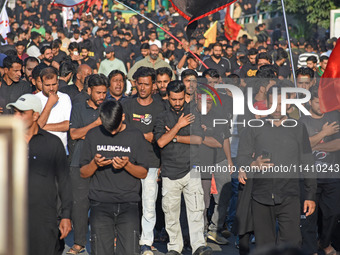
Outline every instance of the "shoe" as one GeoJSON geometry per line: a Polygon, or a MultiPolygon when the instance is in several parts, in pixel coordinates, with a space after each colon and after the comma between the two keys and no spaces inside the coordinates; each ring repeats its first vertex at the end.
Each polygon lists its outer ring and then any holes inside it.
{"type": "Polygon", "coordinates": [[[182,255],[182,254],[176,251],[172,250],[170,250],[170,251],[165,254],[168,255],[182,255]]]}
{"type": "Polygon", "coordinates": [[[220,234],[216,232],[210,231],[208,233],[208,239],[209,239],[220,245],[225,245],[229,244],[229,241],[220,234]]]}
{"type": "Polygon", "coordinates": [[[227,229],[225,229],[221,231],[221,233],[224,238],[228,238],[232,235],[230,231],[227,229]]]}
{"type": "Polygon", "coordinates": [[[207,246],[202,246],[198,248],[193,254],[194,255],[209,255],[213,254],[213,251],[211,247],[207,246]]]}
{"type": "Polygon", "coordinates": [[[255,236],[251,239],[251,243],[254,244],[256,243],[255,236]]]}
{"type": "Polygon", "coordinates": [[[141,248],[141,255],[152,255],[154,254],[151,249],[151,247],[146,245],[142,245],[141,248]]]}

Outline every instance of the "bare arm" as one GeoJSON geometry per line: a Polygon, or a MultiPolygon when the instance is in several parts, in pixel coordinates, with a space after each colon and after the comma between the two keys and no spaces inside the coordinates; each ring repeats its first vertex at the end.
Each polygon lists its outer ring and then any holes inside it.
{"type": "Polygon", "coordinates": [[[142,179],[146,178],[147,174],[147,169],[141,166],[132,164],[129,160],[129,157],[127,157],[123,156],[122,158],[116,157],[113,158],[113,160],[112,164],[115,169],[119,169],[123,168],[132,175],[137,178],[142,179]]]}
{"type": "Polygon", "coordinates": [[[171,142],[181,128],[177,123],[174,127],[160,137],[157,142],[158,146],[161,148],[165,147],[167,144],[171,142]]]}
{"type": "Polygon", "coordinates": [[[189,144],[201,144],[202,142],[202,137],[195,135],[191,135],[189,136],[176,136],[177,140],[178,143],[189,144]]]}
{"type": "Polygon", "coordinates": [[[214,137],[206,136],[205,137],[205,138],[202,143],[207,146],[209,147],[216,148],[222,148],[221,142],[220,144],[214,137]]]}
{"type": "Polygon", "coordinates": [[[84,127],[80,128],[71,128],[70,131],[70,135],[72,140],[84,139],[85,136],[89,130],[100,125],[101,125],[101,121],[99,117],[97,120],[84,127]]]}
{"type": "Polygon", "coordinates": [[[324,143],[320,143],[313,147],[312,146],[313,151],[319,151],[332,152],[340,150],[340,139],[336,139],[329,142],[324,143]]]}
{"type": "Polygon", "coordinates": [[[144,134],[144,138],[150,143],[153,143],[154,141],[154,136],[152,132],[149,132],[144,134]]]}
{"type": "Polygon", "coordinates": [[[177,66],[178,69],[180,70],[184,65],[187,58],[187,56],[185,53],[179,62],[177,66]]]}
{"type": "Polygon", "coordinates": [[[80,176],[83,178],[88,178],[92,176],[98,168],[99,167],[105,166],[111,164],[112,164],[113,160],[109,159],[110,160],[107,160],[99,154],[96,154],[89,164],[82,166],[80,170],[80,176]]]}
{"type": "MultiPolygon", "coordinates": [[[[44,128],[47,122],[52,109],[54,105],[58,102],[59,98],[57,94],[50,94],[48,98],[48,100],[38,120],[38,125],[42,128],[44,128]]],[[[52,131],[51,129],[50,131],[52,131]]]]}
{"type": "Polygon", "coordinates": [[[65,121],[57,123],[45,124],[43,128],[43,129],[48,131],[63,132],[67,132],[69,129],[69,122],[70,121],[66,120],[65,121]]]}

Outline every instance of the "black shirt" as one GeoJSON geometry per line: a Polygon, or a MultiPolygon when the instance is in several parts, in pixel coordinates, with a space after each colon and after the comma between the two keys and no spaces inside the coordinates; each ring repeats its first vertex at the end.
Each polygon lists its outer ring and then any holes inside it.
{"type": "MultiPolygon", "coordinates": [[[[138,103],[137,98],[129,99],[122,102],[125,115],[125,122],[130,125],[140,130],[143,134],[153,132],[155,121],[159,114],[164,111],[164,107],[162,103],[158,101],[154,100],[147,106],[143,106],[138,103]]],[[[147,142],[148,148],[147,155],[148,163],[149,167],[154,168],[158,168],[160,165],[160,160],[159,149],[156,143],[151,143],[147,142]]]]}
{"type": "MultiPolygon", "coordinates": [[[[211,58],[213,57],[209,57],[209,58],[203,61],[208,67],[212,69],[216,69],[219,73],[222,78],[224,78],[226,77],[226,73],[231,72],[231,66],[230,62],[227,58],[223,57],[220,59],[219,63],[217,63],[211,58]]],[[[199,69],[200,72],[202,72],[206,69],[202,64],[199,69]]]]}
{"type": "Polygon", "coordinates": [[[74,84],[66,86],[65,86],[59,89],[60,92],[65,93],[69,96],[73,104],[73,102],[74,98],[81,92],[79,91],[77,86],[74,84]]]}
{"type": "MultiPolygon", "coordinates": [[[[198,145],[194,145],[179,143],[171,141],[171,142],[161,149],[161,157],[162,177],[167,177],[173,180],[179,179],[185,176],[194,166],[199,164],[198,155],[198,145]]],[[[154,131],[154,135],[156,142],[160,139],[162,135],[166,133],[165,125],[171,129],[175,126],[179,118],[182,114],[186,115],[193,112],[190,108],[189,104],[185,103],[183,108],[181,112],[176,113],[172,108],[170,108],[160,114],[155,123],[154,131]]],[[[195,120],[192,124],[180,129],[177,135],[181,136],[185,136],[194,135],[203,137],[204,136],[199,115],[195,115],[195,120]]],[[[192,104],[193,109],[196,107],[192,104]]]]}
{"type": "MultiPolygon", "coordinates": [[[[99,108],[95,109],[89,106],[86,100],[85,102],[81,102],[74,105],[73,105],[71,114],[70,123],[70,129],[73,128],[81,128],[86,126],[92,123],[99,118],[99,108]]],[[[74,145],[73,154],[72,156],[71,167],[79,167],[79,162],[81,149],[83,145],[84,141],[83,139],[78,139],[74,145]]]]}
{"type": "MultiPolygon", "coordinates": [[[[335,122],[339,123],[339,120],[337,112],[329,112],[325,113],[323,117],[319,119],[315,119],[310,116],[304,115],[298,120],[305,124],[309,135],[311,137],[317,134],[321,131],[324,124],[328,122],[328,124],[335,122]]],[[[320,169],[324,169],[324,166],[331,167],[329,166],[333,165],[333,169],[336,169],[334,165],[338,163],[338,159],[339,153],[338,151],[333,152],[317,151],[313,151],[314,160],[316,165],[322,166],[320,169]]],[[[327,171],[327,173],[323,172],[318,173],[318,182],[322,183],[338,181],[338,179],[332,178],[334,179],[329,178],[335,173],[327,171]]],[[[329,136],[324,137],[319,143],[324,143],[332,141],[340,138],[340,134],[338,131],[336,134],[329,136]]]]}
{"type": "MultiPolygon", "coordinates": [[[[223,114],[220,113],[216,108],[212,108],[206,115],[201,115],[201,123],[206,127],[206,131],[204,131],[204,137],[212,137],[215,139],[223,146],[224,140],[231,136],[228,125],[214,125],[214,119],[224,119],[223,114]]],[[[226,156],[224,152],[223,147],[221,148],[210,147],[202,143],[199,147],[199,151],[200,165],[205,167],[208,166],[213,166],[222,161],[226,159],[226,156]]],[[[201,179],[211,179],[211,173],[206,171],[201,171],[201,179]]]]}
{"type": "Polygon", "coordinates": [[[67,55],[64,51],[60,50],[59,51],[58,55],[53,57],[53,60],[60,64],[60,63],[66,59],[67,55]]]}
{"type": "MultiPolygon", "coordinates": [[[[284,174],[282,170],[276,173],[263,173],[262,171],[252,174],[247,172],[247,176],[253,176],[253,183],[252,198],[258,202],[267,205],[271,205],[280,204],[285,198],[293,196],[299,196],[300,191],[299,186],[299,179],[300,175],[308,177],[304,179],[305,200],[315,200],[316,184],[315,174],[304,170],[307,165],[310,168],[314,163],[308,135],[306,128],[302,123],[298,123],[295,127],[272,126],[271,122],[267,121],[263,118],[264,124],[262,127],[246,127],[240,136],[237,161],[240,167],[246,166],[250,166],[251,162],[257,159],[265,151],[271,153],[270,162],[277,166],[286,166],[291,169],[296,168],[297,172],[291,171],[284,174]],[[300,166],[303,167],[300,173],[300,166]]],[[[286,121],[284,125],[295,125],[292,121],[286,121]]]]}
{"type": "Polygon", "coordinates": [[[50,223],[57,223],[57,199],[59,195],[61,202],[61,208],[58,208],[61,212],[61,218],[66,218],[70,219],[71,215],[72,201],[72,193],[69,175],[69,169],[67,163],[67,159],[64,147],[60,139],[56,136],[51,134],[46,131],[39,128],[38,133],[32,137],[29,143],[29,160],[28,189],[29,219],[43,220],[50,223]],[[57,190],[56,180],[59,188],[57,190]]]}
{"type": "Polygon", "coordinates": [[[78,103],[87,101],[90,97],[83,89],[80,93],[75,96],[73,102],[72,100],[72,104],[74,104],[74,105],[78,103]]]}
{"type": "Polygon", "coordinates": [[[240,73],[240,77],[243,78],[255,77],[258,69],[257,65],[254,65],[250,63],[247,63],[241,68],[240,73]]]}
{"type": "Polygon", "coordinates": [[[32,94],[32,89],[30,85],[27,81],[21,80],[17,83],[13,82],[11,85],[7,85],[7,83],[3,80],[1,81],[0,92],[0,96],[1,100],[0,101],[3,105],[0,104],[0,107],[2,107],[4,111],[4,113],[8,113],[11,111],[5,108],[8,103],[12,103],[14,102],[21,96],[28,93],[28,94],[32,94]]]}
{"type": "Polygon", "coordinates": [[[93,70],[98,69],[96,63],[96,61],[92,58],[91,57],[87,60],[82,59],[81,62],[83,64],[85,64],[91,67],[93,70]]]}
{"type": "MultiPolygon", "coordinates": [[[[116,156],[127,156],[132,164],[139,165],[147,169],[148,169],[146,154],[143,152],[147,151],[146,146],[147,141],[144,138],[143,134],[137,129],[130,127],[127,125],[125,130],[114,135],[105,130],[103,126],[100,126],[92,129],[87,133],[82,150],[80,158],[80,165],[81,167],[90,163],[90,162],[97,153],[107,158],[112,158],[116,156]]],[[[89,199],[100,202],[110,203],[140,202],[140,190],[141,184],[140,179],[133,176],[124,169],[116,169],[111,165],[98,168],[91,178],[90,182],[89,199]]]]}

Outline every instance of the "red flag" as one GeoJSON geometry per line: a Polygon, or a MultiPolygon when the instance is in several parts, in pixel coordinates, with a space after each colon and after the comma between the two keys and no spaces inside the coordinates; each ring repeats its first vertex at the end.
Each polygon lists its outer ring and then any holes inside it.
{"type": "Polygon", "coordinates": [[[331,54],[325,71],[320,80],[319,89],[319,98],[320,108],[323,113],[332,111],[336,110],[340,110],[340,65],[339,61],[340,57],[340,38],[339,38],[336,45],[331,54]]]}
{"type": "Polygon", "coordinates": [[[229,40],[236,40],[239,32],[241,30],[241,26],[234,21],[231,17],[230,14],[230,9],[228,5],[226,9],[225,24],[224,22],[225,37],[229,40]]]}

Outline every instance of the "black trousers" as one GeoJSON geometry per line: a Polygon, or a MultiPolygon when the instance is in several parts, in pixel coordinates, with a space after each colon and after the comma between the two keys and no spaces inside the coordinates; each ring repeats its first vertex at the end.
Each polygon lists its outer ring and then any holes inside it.
{"type": "MultiPolygon", "coordinates": [[[[319,247],[323,249],[327,247],[331,244],[331,239],[334,234],[340,214],[340,182],[333,182],[331,183],[318,183],[316,198],[316,209],[314,213],[310,216],[306,218],[301,219],[301,231],[303,243],[302,247],[308,254],[312,254],[317,252],[319,247]],[[319,237],[319,246],[318,243],[318,235],[319,237]]],[[[302,207],[303,205],[303,201],[301,201],[302,207]]]]}
{"type": "Polygon", "coordinates": [[[29,255],[44,255],[48,254],[55,255],[60,254],[58,253],[59,247],[59,242],[58,237],[59,231],[57,222],[53,223],[42,222],[38,220],[34,220],[30,219],[29,222],[28,241],[28,245],[29,255]]]}
{"type": "Polygon", "coordinates": [[[251,204],[252,206],[252,210],[254,226],[254,230],[256,242],[256,246],[258,247],[266,245],[285,244],[290,244],[296,246],[301,246],[300,218],[300,200],[297,196],[295,197],[289,197],[285,198],[281,204],[273,205],[266,205],[259,203],[253,199],[251,204]],[[277,234],[276,227],[276,222],[278,222],[279,229],[277,234]]]}
{"type": "Polygon", "coordinates": [[[91,255],[110,255],[114,254],[119,255],[136,255],[140,253],[139,245],[140,223],[139,203],[119,203],[115,204],[111,203],[104,203],[93,201],[90,204],[91,211],[90,215],[91,235],[91,255]],[[116,236],[116,247],[114,246],[115,240],[116,236]]]}
{"type": "Polygon", "coordinates": [[[70,174],[72,186],[73,200],[72,215],[72,219],[74,234],[74,243],[81,246],[85,246],[87,242],[88,222],[89,201],[88,197],[89,189],[89,184],[90,178],[85,179],[80,177],[80,168],[74,167],[70,167],[70,174]]]}

